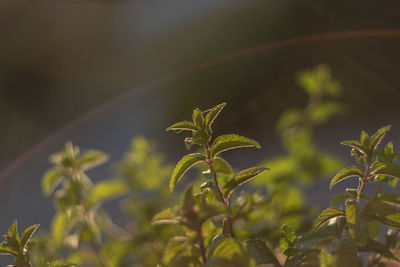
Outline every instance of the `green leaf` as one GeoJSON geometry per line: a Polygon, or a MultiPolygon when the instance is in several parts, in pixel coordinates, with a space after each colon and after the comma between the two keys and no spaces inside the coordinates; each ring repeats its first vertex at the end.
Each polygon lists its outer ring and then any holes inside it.
{"type": "Polygon", "coordinates": [[[70,262],[60,261],[54,261],[48,264],[49,267],[74,267],[79,265],[70,262]]]}
{"type": "Polygon", "coordinates": [[[267,170],[268,170],[268,168],[262,167],[254,167],[242,171],[233,176],[233,178],[226,183],[223,188],[224,198],[228,198],[235,188],[244,183],[249,181],[267,170]]]}
{"type": "Polygon", "coordinates": [[[359,247],[359,251],[362,252],[373,252],[381,255],[390,260],[400,261],[399,260],[385,245],[384,245],[375,240],[369,239],[367,242],[367,244],[365,246],[359,247]]]}
{"type": "Polygon", "coordinates": [[[192,117],[194,125],[201,130],[204,130],[204,118],[202,113],[200,109],[197,108],[193,110],[193,112],[192,117]]]}
{"type": "Polygon", "coordinates": [[[252,239],[254,240],[250,240],[246,241],[246,246],[248,251],[251,256],[255,261],[256,264],[267,264],[271,263],[276,267],[281,267],[281,265],[271,250],[270,250],[265,241],[260,240],[256,239],[252,239]]]}
{"type": "Polygon", "coordinates": [[[21,237],[21,246],[20,251],[22,255],[24,249],[32,236],[35,232],[39,226],[39,224],[34,224],[36,225],[33,225],[24,230],[24,231],[21,237]]]}
{"type": "Polygon", "coordinates": [[[358,150],[358,151],[366,156],[368,156],[367,149],[362,146],[362,144],[360,144],[360,142],[353,140],[349,140],[351,141],[344,141],[340,143],[343,145],[344,145],[352,147],[358,150]]]}
{"type": "Polygon", "coordinates": [[[191,242],[189,238],[184,236],[177,236],[170,238],[167,244],[162,257],[163,263],[167,265],[167,266],[173,262],[179,257],[186,252],[191,246],[191,242]]]}
{"type": "Polygon", "coordinates": [[[199,129],[199,128],[195,126],[192,122],[188,121],[183,121],[174,124],[166,129],[168,131],[172,130],[177,131],[198,131],[199,129]]]}
{"type": "Polygon", "coordinates": [[[224,238],[220,244],[215,248],[206,266],[219,266],[223,267],[228,266],[251,266],[250,260],[245,253],[240,243],[232,238],[224,238]]]}
{"type": "Polygon", "coordinates": [[[359,227],[359,222],[358,205],[357,201],[353,199],[347,199],[345,203],[345,211],[346,221],[348,228],[349,235],[354,239],[357,239],[358,235],[359,227]]]}
{"type": "Polygon", "coordinates": [[[68,234],[67,231],[67,217],[60,211],[56,213],[56,214],[53,218],[51,224],[51,236],[55,246],[57,247],[61,246],[64,240],[65,235],[68,234]]]}
{"type": "Polygon", "coordinates": [[[128,190],[128,188],[126,184],[120,181],[116,180],[112,180],[110,181],[105,181],[97,183],[92,189],[89,196],[89,202],[92,204],[98,204],[103,202],[111,198],[118,197],[124,195],[128,190]]]}
{"type": "Polygon", "coordinates": [[[376,198],[377,200],[391,204],[398,205],[400,205],[400,195],[398,194],[379,194],[376,198]]]}
{"type": "Polygon", "coordinates": [[[205,119],[205,124],[206,128],[211,127],[212,124],[216,118],[225,106],[226,104],[225,102],[214,107],[208,111],[207,112],[205,119]]]}
{"type": "Polygon", "coordinates": [[[327,251],[323,250],[320,254],[320,267],[335,267],[335,258],[330,254],[327,251]]]}
{"type": "Polygon", "coordinates": [[[47,171],[44,176],[43,175],[41,186],[42,184],[42,189],[45,195],[47,196],[51,194],[55,188],[59,185],[63,178],[63,176],[62,172],[59,168],[55,167],[47,171]]]}
{"type": "Polygon", "coordinates": [[[215,139],[210,151],[210,157],[213,158],[218,154],[224,151],[238,148],[247,147],[251,147],[260,148],[260,147],[259,143],[255,141],[245,137],[234,134],[226,134],[228,135],[223,135],[218,137],[215,139]]]}
{"type": "Polygon", "coordinates": [[[361,169],[355,166],[349,166],[351,167],[347,167],[339,171],[332,179],[330,183],[330,188],[331,188],[337,183],[341,181],[350,177],[356,176],[357,177],[362,177],[363,175],[363,173],[361,169]]]}
{"type": "Polygon", "coordinates": [[[347,232],[348,231],[344,231],[339,241],[337,250],[336,251],[337,255],[336,256],[336,266],[345,267],[352,267],[356,266],[358,255],[358,250],[356,244],[354,240],[347,232]]]}
{"type": "Polygon", "coordinates": [[[308,249],[289,259],[287,261],[285,264],[285,267],[297,267],[302,265],[302,263],[316,259],[317,259],[321,251],[318,249],[308,249]]]}
{"type": "Polygon", "coordinates": [[[317,229],[320,227],[325,223],[331,219],[339,216],[343,217],[345,216],[345,212],[341,210],[334,208],[328,208],[321,212],[321,213],[315,221],[312,228],[317,229]]]}
{"type": "Polygon", "coordinates": [[[375,134],[371,136],[371,146],[374,152],[375,149],[376,150],[377,147],[381,141],[390,129],[392,127],[389,125],[384,127],[383,127],[378,130],[375,134]]]}
{"type": "Polygon", "coordinates": [[[7,241],[6,242],[6,247],[7,247],[14,251],[20,251],[20,239],[18,234],[17,225],[17,220],[15,220],[8,230],[7,236],[5,237],[7,241]]]}
{"type": "Polygon", "coordinates": [[[206,158],[203,154],[198,153],[194,153],[185,156],[178,162],[173,171],[170,181],[169,187],[171,192],[172,192],[175,186],[175,185],[186,172],[193,166],[201,162],[204,162],[206,158]]]}
{"type": "Polygon", "coordinates": [[[398,178],[400,178],[400,167],[392,163],[386,162],[377,162],[374,166],[373,171],[370,173],[374,176],[379,175],[384,175],[393,177],[398,178]]]}
{"type": "Polygon", "coordinates": [[[224,159],[220,157],[215,157],[213,161],[213,166],[214,170],[216,173],[220,173],[228,175],[232,175],[233,174],[233,170],[229,163],[224,159]]]}
{"type": "Polygon", "coordinates": [[[107,161],[109,158],[109,156],[103,152],[98,150],[87,150],[82,156],[77,159],[77,163],[80,169],[84,171],[100,165],[107,161]]]}
{"type": "Polygon", "coordinates": [[[396,228],[400,228],[400,213],[398,209],[388,204],[381,201],[375,200],[370,200],[364,208],[362,212],[361,213],[362,216],[368,217],[368,218],[377,220],[388,226],[394,227],[396,228]]]}
{"type": "Polygon", "coordinates": [[[180,207],[178,206],[173,207],[175,208],[169,208],[165,209],[154,216],[151,223],[152,225],[163,224],[175,224],[179,223],[180,219],[180,216],[178,216],[178,211],[179,213],[180,207]]]}
{"type": "Polygon", "coordinates": [[[13,249],[7,247],[3,247],[0,243],[0,255],[11,255],[18,256],[19,254],[19,252],[13,250],[13,249]]]}

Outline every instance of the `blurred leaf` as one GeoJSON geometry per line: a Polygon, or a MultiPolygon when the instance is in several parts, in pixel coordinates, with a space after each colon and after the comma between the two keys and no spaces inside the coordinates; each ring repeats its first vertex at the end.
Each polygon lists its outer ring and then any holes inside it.
{"type": "Polygon", "coordinates": [[[79,266],[75,264],[70,262],[60,261],[54,261],[50,263],[49,263],[48,267],[72,267],[79,266]]]}
{"type": "Polygon", "coordinates": [[[327,251],[323,250],[320,254],[320,267],[336,267],[335,260],[335,258],[330,254],[327,251]]]}
{"type": "Polygon", "coordinates": [[[225,238],[214,250],[209,259],[206,266],[217,266],[221,267],[234,266],[241,266],[245,267],[254,265],[251,262],[250,258],[246,255],[244,250],[239,242],[232,238],[225,238]]]}
{"type": "Polygon", "coordinates": [[[313,227],[315,229],[317,229],[322,225],[331,219],[340,216],[345,216],[345,212],[341,210],[334,208],[328,208],[321,212],[321,213],[315,221],[313,227]]]}
{"type": "Polygon", "coordinates": [[[234,134],[226,134],[228,135],[223,135],[218,137],[215,139],[210,151],[210,157],[212,158],[218,154],[224,151],[238,148],[247,147],[251,147],[260,148],[260,147],[259,143],[255,141],[245,137],[234,134]]]}
{"type": "Polygon", "coordinates": [[[385,194],[379,194],[376,198],[377,200],[391,204],[400,205],[400,195],[398,194],[387,194],[383,193],[385,194]]]}
{"type": "Polygon", "coordinates": [[[128,189],[126,184],[120,181],[116,180],[111,180],[107,181],[103,181],[96,184],[90,192],[89,201],[92,204],[98,204],[103,202],[111,198],[122,196],[123,194],[127,193],[128,189]]]}
{"type": "Polygon", "coordinates": [[[85,152],[82,156],[77,159],[77,163],[80,169],[83,170],[87,170],[102,164],[108,160],[108,155],[101,151],[97,150],[87,150],[89,151],[85,152]]]}
{"type": "Polygon", "coordinates": [[[242,171],[233,176],[233,178],[226,183],[223,188],[224,198],[228,198],[234,189],[240,185],[249,181],[267,170],[268,170],[268,168],[262,167],[254,167],[242,171]]]}
{"type": "Polygon", "coordinates": [[[177,131],[185,131],[183,130],[192,131],[198,131],[199,129],[199,128],[195,126],[192,122],[188,121],[183,121],[174,124],[166,129],[168,131],[172,130],[177,131]]]}
{"type": "Polygon", "coordinates": [[[11,255],[18,256],[19,252],[7,247],[3,247],[1,243],[0,245],[0,255],[11,255]]]}
{"type": "Polygon", "coordinates": [[[186,172],[194,165],[204,161],[207,158],[202,154],[198,153],[194,153],[185,156],[178,162],[174,169],[171,177],[169,187],[171,192],[172,191],[173,191],[175,185],[186,172]]]}
{"type": "Polygon", "coordinates": [[[180,216],[179,218],[178,213],[181,207],[177,206],[173,208],[168,208],[156,214],[153,218],[151,223],[152,225],[161,224],[175,224],[179,223],[180,216]]]}
{"type": "Polygon", "coordinates": [[[396,256],[394,256],[392,252],[384,245],[375,240],[369,239],[366,245],[367,246],[359,247],[359,251],[362,252],[372,252],[380,254],[386,258],[390,260],[400,261],[398,260],[396,256]]]}
{"type": "Polygon", "coordinates": [[[326,102],[312,108],[310,112],[310,116],[312,121],[318,124],[320,124],[324,123],[334,116],[342,112],[343,112],[343,107],[344,106],[339,103],[335,102],[326,102]]]}
{"type": "Polygon", "coordinates": [[[356,166],[352,166],[344,168],[337,173],[332,179],[330,183],[330,188],[331,188],[337,183],[341,181],[350,177],[356,176],[357,177],[362,177],[363,175],[363,173],[361,169],[356,166]]]}
{"type": "Polygon", "coordinates": [[[251,256],[255,261],[256,264],[267,264],[271,263],[276,267],[281,267],[281,265],[278,260],[273,253],[268,247],[265,241],[260,240],[256,239],[252,239],[254,240],[250,240],[246,241],[246,246],[248,251],[251,256]]]}
{"type": "Polygon", "coordinates": [[[45,195],[49,196],[60,183],[62,181],[63,177],[62,171],[57,167],[54,167],[46,172],[42,179],[42,189],[45,195]]]}
{"type": "Polygon", "coordinates": [[[355,242],[348,233],[349,232],[345,231],[342,234],[340,239],[338,245],[336,252],[337,253],[336,258],[336,266],[345,267],[352,267],[356,266],[358,256],[358,252],[357,247],[355,242]]]}
{"type": "Polygon", "coordinates": [[[184,236],[177,236],[170,238],[167,244],[162,257],[163,263],[167,265],[170,264],[180,256],[186,252],[189,248],[191,246],[191,242],[189,238],[184,236]]]}
{"type": "Polygon", "coordinates": [[[66,216],[62,213],[61,212],[57,212],[55,216],[54,216],[52,220],[50,229],[51,231],[51,235],[55,246],[58,247],[63,243],[64,238],[67,233],[66,234],[67,228],[67,220],[66,216]]]}

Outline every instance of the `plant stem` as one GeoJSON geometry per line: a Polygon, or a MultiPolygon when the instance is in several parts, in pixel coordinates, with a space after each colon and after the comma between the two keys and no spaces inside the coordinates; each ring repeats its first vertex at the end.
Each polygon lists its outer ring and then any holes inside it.
{"type": "Polygon", "coordinates": [[[361,177],[361,183],[357,193],[357,200],[360,201],[362,195],[364,190],[365,186],[369,179],[369,174],[370,168],[368,164],[365,169],[364,175],[362,179],[361,177]]]}
{"type": "MultiPolygon", "coordinates": [[[[207,142],[204,146],[205,151],[207,159],[207,163],[209,167],[209,168],[213,183],[214,183],[218,194],[221,201],[226,207],[228,207],[228,203],[222,192],[221,188],[217,180],[215,171],[213,167],[213,158],[210,157],[210,148],[207,142]]],[[[226,217],[231,225],[230,226],[231,231],[229,234],[232,236],[230,237],[234,237],[234,234],[232,225],[232,221],[228,215],[226,217]]]]}
{"type": "Polygon", "coordinates": [[[202,264],[205,264],[207,262],[207,258],[206,251],[204,244],[204,239],[203,239],[201,227],[198,229],[197,230],[197,235],[198,243],[199,245],[202,258],[202,264]]]}

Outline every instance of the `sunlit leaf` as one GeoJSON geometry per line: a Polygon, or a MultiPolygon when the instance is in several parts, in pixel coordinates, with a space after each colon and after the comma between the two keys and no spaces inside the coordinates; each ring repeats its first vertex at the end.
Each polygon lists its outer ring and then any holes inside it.
{"type": "Polygon", "coordinates": [[[200,129],[194,125],[193,122],[187,121],[184,121],[176,123],[171,126],[167,128],[167,131],[173,130],[176,131],[197,131],[200,129]]]}
{"type": "Polygon", "coordinates": [[[363,176],[363,172],[362,171],[359,167],[355,166],[349,166],[351,167],[347,167],[339,171],[332,179],[330,183],[330,188],[331,188],[337,183],[341,181],[350,177],[356,176],[357,177],[361,177],[363,176]]]}
{"type": "Polygon", "coordinates": [[[331,219],[340,216],[345,216],[345,212],[341,210],[334,208],[328,208],[321,212],[321,213],[315,221],[312,228],[317,229],[325,223],[331,219]]]}
{"type": "Polygon", "coordinates": [[[247,147],[251,147],[260,148],[260,146],[258,142],[245,137],[234,134],[229,134],[227,135],[223,135],[216,138],[211,148],[210,153],[210,157],[212,158],[218,154],[224,151],[238,148],[247,147]]]}
{"type": "Polygon", "coordinates": [[[175,185],[188,170],[193,166],[204,161],[207,158],[202,154],[198,153],[194,153],[185,156],[178,162],[174,169],[171,177],[169,187],[172,192],[175,186],[175,185]]]}
{"type": "Polygon", "coordinates": [[[371,173],[373,175],[384,175],[393,177],[398,178],[400,178],[400,167],[392,163],[386,162],[377,162],[374,166],[374,167],[371,173]]]}
{"type": "Polygon", "coordinates": [[[205,124],[206,128],[211,126],[214,121],[219,114],[225,106],[226,104],[225,102],[214,107],[208,111],[207,112],[205,119],[205,124]]]}
{"type": "Polygon", "coordinates": [[[375,134],[371,136],[371,146],[373,150],[375,150],[381,141],[390,129],[392,127],[389,125],[384,127],[383,127],[378,130],[375,134]]]}
{"type": "Polygon", "coordinates": [[[21,236],[21,253],[22,253],[30,239],[35,232],[39,226],[40,225],[36,224],[34,225],[33,225],[24,230],[23,234],[21,236]]]}
{"type": "Polygon", "coordinates": [[[348,199],[345,203],[345,211],[346,221],[348,228],[349,235],[354,239],[357,239],[359,228],[359,220],[358,207],[358,203],[356,200],[352,199],[348,199]]]}
{"type": "Polygon", "coordinates": [[[228,198],[234,189],[240,185],[249,181],[267,170],[268,170],[268,168],[262,167],[254,167],[242,171],[233,176],[233,178],[226,183],[223,188],[224,198],[228,198]]]}
{"type": "Polygon", "coordinates": [[[367,150],[367,149],[363,147],[360,143],[360,142],[353,140],[349,140],[351,141],[345,141],[341,142],[342,145],[346,145],[352,147],[356,149],[361,153],[367,156],[368,155],[367,150]]]}

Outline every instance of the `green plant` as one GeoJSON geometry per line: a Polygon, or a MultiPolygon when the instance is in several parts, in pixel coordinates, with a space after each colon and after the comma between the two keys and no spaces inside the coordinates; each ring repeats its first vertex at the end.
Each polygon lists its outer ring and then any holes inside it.
{"type": "Polygon", "coordinates": [[[337,266],[352,266],[361,265],[365,258],[360,255],[366,252],[371,253],[368,262],[368,266],[375,266],[382,262],[382,258],[399,261],[391,250],[397,247],[399,230],[394,230],[400,226],[399,194],[390,194],[380,193],[383,184],[395,185],[400,175],[400,167],[394,164],[400,154],[393,151],[393,145],[390,141],[382,150],[379,146],[382,140],[391,127],[387,126],[380,129],[371,136],[362,130],[360,140],[343,141],[342,144],[351,147],[351,154],[360,166],[349,166],[339,171],[331,180],[330,188],[343,180],[353,177],[357,178],[359,184],[357,188],[347,188],[346,193],[336,198],[335,203],[340,203],[345,200],[344,209],[340,209],[331,207],[325,210],[320,214],[315,222],[314,227],[322,233],[321,228],[333,228],[332,248],[336,256],[330,260],[335,261],[337,266]],[[367,195],[364,191],[369,184],[377,184],[374,195],[367,195]],[[379,242],[379,234],[382,230],[386,231],[386,241],[383,243],[379,242]],[[329,221],[329,225],[324,224],[329,221]]]}

